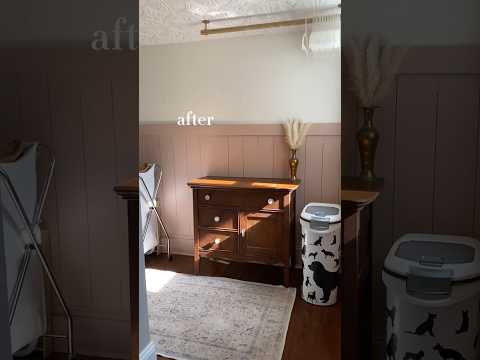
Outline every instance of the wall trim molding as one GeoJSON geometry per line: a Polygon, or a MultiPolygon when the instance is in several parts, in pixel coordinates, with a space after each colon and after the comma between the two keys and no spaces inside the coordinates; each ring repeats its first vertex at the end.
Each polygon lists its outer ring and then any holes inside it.
{"type": "MultiPolygon", "coordinates": [[[[283,126],[281,123],[265,124],[224,124],[209,126],[189,126],[179,127],[176,123],[168,122],[150,122],[148,123],[140,123],[140,135],[160,135],[179,134],[188,135],[193,134],[205,136],[211,135],[220,136],[284,136],[283,126]]],[[[331,123],[313,123],[309,129],[308,136],[341,136],[341,123],[331,123]]]]}
{"type": "Polygon", "coordinates": [[[156,350],[155,345],[152,341],[140,352],[139,356],[139,360],[156,360],[156,350]]]}

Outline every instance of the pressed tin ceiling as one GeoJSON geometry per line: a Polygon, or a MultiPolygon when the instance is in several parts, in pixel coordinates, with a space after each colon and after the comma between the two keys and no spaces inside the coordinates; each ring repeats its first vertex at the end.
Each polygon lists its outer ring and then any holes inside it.
{"type": "Polygon", "coordinates": [[[267,22],[292,19],[301,15],[305,15],[319,7],[325,7],[337,4],[338,0],[334,1],[330,0],[140,0],[140,45],[156,45],[187,42],[224,37],[244,36],[260,33],[289,30],[285,28],[227,34],[204,37],[200,36],[200,30],[203,26],[200,21],[204,20],[227,19],[224,21],[212,23],[210,28],[229,26],[245,25],[260,22],[267,22]],[[258,17],[251,17],[255,15],[263,15],[258,17]],[[237,18],[232,20],[228,18],[237,18]]]}

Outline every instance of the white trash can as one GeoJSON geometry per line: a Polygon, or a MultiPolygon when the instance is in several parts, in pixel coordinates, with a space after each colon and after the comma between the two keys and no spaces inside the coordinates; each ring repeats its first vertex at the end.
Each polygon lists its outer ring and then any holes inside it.
{"type": "Polygon", "coordinates": [[[341,210],[340,206],[335,204],[315,203],[310,203],[305,206],[301,214],[300,222],[302,229],[302,262],[303,272],[302,299],[309,303],[317,305],[334,305],[337,301],[338,275],[338,271],[340,267],[341,223],[341,210]]]}
{"type": "Polygon", "coordinates": [[[480,241],[471,238],[447,235],[407,234],[400,238],[392,247],[384,263],[383,280],[387,290],[386,323],[386,337],[385,360],[401,359],[480,360],[479,326],[480,318],[480,241]]]}

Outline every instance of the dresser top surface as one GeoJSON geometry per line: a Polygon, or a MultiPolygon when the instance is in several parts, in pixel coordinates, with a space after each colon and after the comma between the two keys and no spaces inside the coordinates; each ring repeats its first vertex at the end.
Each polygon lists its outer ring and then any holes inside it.
{"type": "Polygon", "coordinates": [[[297,190],[300,184],[300,180],[293,181],[289,179],[259,178],[233,177],[218,177],[208,176],[191,180],[188,185],[193,188],[210,188],[233,189],[239,189],[252,190],[257,189],[262,190],[284,190],[293,191],[297,190]]]}

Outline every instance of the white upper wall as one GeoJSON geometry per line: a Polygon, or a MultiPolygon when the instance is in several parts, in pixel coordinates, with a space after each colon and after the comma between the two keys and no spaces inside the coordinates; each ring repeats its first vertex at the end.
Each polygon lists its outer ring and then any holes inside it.
{"type": "Polygon", "coordinates": [[[215,123],[270,123],[281,122],[290,117],[297,117],[309,122],[340,122],[341,114],[341,66],[340,55],[332,55],[312,58],[306,57],[301,48],[301,31],[294,32],[203,41],[181,44],[140,47],[140,122],[168,122],[177,121],[178,116],[185,116],[190,109],[198,116],[215,116],[215,123]]]}

